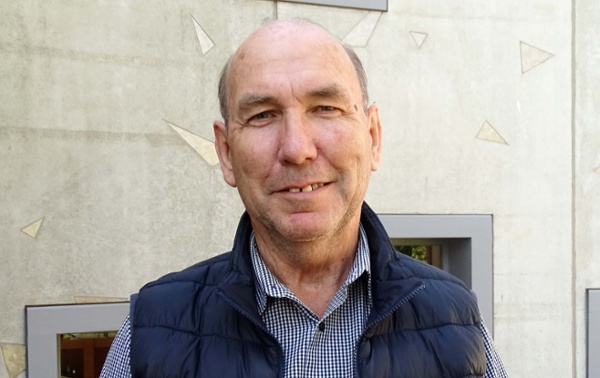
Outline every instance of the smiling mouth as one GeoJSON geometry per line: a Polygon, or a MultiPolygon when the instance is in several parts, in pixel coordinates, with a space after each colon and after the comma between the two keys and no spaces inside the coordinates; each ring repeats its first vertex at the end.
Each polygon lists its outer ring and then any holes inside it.
{"type": "Polygon", "coordinates": [[[316,184],[311,184],[301,188],[292,188],[288,189],[288,191],[294,193],[305,192],[309,192],[324,186],[324,183],[314,183],[316,184]]]}

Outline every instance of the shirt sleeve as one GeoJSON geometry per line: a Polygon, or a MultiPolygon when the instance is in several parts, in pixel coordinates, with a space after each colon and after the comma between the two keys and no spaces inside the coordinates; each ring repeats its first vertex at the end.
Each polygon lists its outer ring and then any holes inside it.
{"type": "Polygon", "coordinates": [[[125,319],[113,342],[109,351],[100,375],[100,378],[131,378],[130,359],[131,330],[129,314],[125,319]]]}
{"type": "Polygon", "coordinates": [[[508,375],[505,369],[498,353],[494,345],[493,339],[491,337],[487,328],[482,320],[480,327],[483,337],[486,359],[486,372],[483,378],[508,378],[508,375]]]}

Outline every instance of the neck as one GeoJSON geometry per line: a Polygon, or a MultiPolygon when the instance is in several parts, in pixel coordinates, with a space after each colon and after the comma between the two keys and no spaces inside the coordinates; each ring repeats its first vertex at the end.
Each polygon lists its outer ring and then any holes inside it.
{"type": "Polygon", "coordinates": [[[269,238],[265,238],[255,230],[256,242],[262,258],[271,272],[310,309],[318,316],[322,317],[333,297],[345,281],[353,264],[358,242],[358,228],[346,238],[337,237],[333,240],[319,240],[307,242],[295,242],[277,243],[269,238]]]}

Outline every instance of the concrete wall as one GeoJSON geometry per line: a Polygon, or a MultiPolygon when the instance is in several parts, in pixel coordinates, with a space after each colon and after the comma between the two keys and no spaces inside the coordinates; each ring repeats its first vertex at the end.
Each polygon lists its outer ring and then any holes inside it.
{"type": "MultiPolygon", "coordinates": [[[[584,377],[586,361],[586,321],[585,290],[589,288],[600,289],[600,116],[600,72],[598,68],[600,61],[600,42],[598,38],[600,14],[600,3],[593,0],[578,0],[576,4],[575,37],[573,45],[575,91],[573,95],[574,110],[573,131],[574,156],[573,161],[574,178],[573,182],[574,200],[573,227],[575,238],[573,253],[574,282],[575,328],[574,333],[578,376],[584,377]]],[[[589,356],[598,362],[598,356],[589,356]]]]}
{"type": "Polygon", "coordinates": [[[481,213],[494,215],[494,266],[495,340],[511,377],[585,377],[585,288],[600,287],[600,180],[599,75],[595,65],[600,59],[599,29],[600,5],[592,0],[569,2],[556,0],[506,1],[418,1],[390,0],[386,13],[258,0],[76,2],[38,1],[0,3],[0,247],[0,338],[5,358],[0,360],[0,378],[15,377],[22,367],[20,355],[24,341],[24,305],[72,302],[81,297],[126,297],[151,279],[229,249],[242,205],[235,191],[225,185],[211,150],[212,122],[218,115],[216,88],[218,70],[244,37],[268,18],[309,17],[355,47],[369,74],[371,97],[380,107],[384,129],[384,164],[373,177],[367,200],[380,213],[481,213]]]}

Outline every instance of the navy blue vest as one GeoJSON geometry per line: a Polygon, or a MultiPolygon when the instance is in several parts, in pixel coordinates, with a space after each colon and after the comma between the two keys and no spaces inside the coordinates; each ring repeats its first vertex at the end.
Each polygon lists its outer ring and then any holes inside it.
{"type": "MultiPolygon", "coordinates": [[[[249,253],[251,227],[248,215],[244,214],[241,219],[232,251],[195,265],[181,272],[169,274],[143,287],[132,309],[131,369],[133,378],[144,377],[283,377],[284,365],[281,348],[268,331],[258,312],[255,294],[253,271],[249,253]]],[[[459,280],[444,272],[395,252],[378,218],[365,203],[360,218],[367,235],[371,256],[373,308],[367,323],[367,329],[357,347],[356,368],[359,377],[399,377],[422,378],[458,377],[483,377],[486,361],[480,325],[481,320],[474,296],[459,280]]]]}

